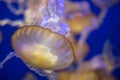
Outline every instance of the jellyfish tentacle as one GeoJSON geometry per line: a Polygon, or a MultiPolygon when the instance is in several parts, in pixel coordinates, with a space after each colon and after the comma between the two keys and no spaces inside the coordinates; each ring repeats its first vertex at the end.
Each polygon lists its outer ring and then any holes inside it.
{"type": "Polygon", "coordinates": [[[87,39],[89,35],[92,31],[93,30],[95,30],[91,27],[90,26],[86,27],[83,31],[82,30],[81,37],[78,41],[78,48],[76,52],[77,57],[76,55],[77,59],[76,57],[78,66],[80,65],[85,57],[89,51],[89,47],[86,41],[87,41],[87,39]]]}
{"type": "Polygon", "coordinates": [[[5,18],[7,19],[0,20],[0,26],[2,27],[6,25],[10,25],[14,27],[15,26],[19,27],[23,26],[25,22],[21,20],[17,20],[13,21],[9,19],[5,18]]]}
{"type": "Polygon", "coordinates": [[[106,17],[108,10],[109,9],[103,9],[99,15],[98,17],[98,21],[96,25],[96,28],[100,28],[99,27],[102,23],[103,22],[105,17],[106,17]]]}
{"type": "Polygon", "coordinates": [[[104,45],[102,57],[103,57],[106,63],[106,65],[109,71],[111,71],[116,68],[120,67],[120,57],[118,55],[116,58],[113,54],[112,49],[113,48],[112,45],[111,45],[109,40],[107,40],[104,45]]]}
{"type": "Polygon", "coordinates": [[[5,0],[4,2],[8,5],[7,6],[12,13],[16,15],[20,15],[24,13],[25,9],[24,10],[25,4],[24,3],[25,1],[24,0],[12,1],[8,2],[10,1],[5,0]],[[15,8],[12,4],[13,3],[18,3],[18,9],[15,8]]]}
{"type": "Polygon", "coordinates": [[[15,56],[16,56],[15,53],[16,52],[12,52],[10,53],[9,53],[5,59],[1,62],[0,63],[0,68],[3,68],[3,65],[9,60],[15,56]]]}
{"type": "Polygon", "coordinates": [[[39,68],[39,70],[34,68],[27,64],[26,64],[29,69],[35,72],[39,75],[45,77],[43,76],[47,76],[45,72],[43,71],[45,70],[40,70],[39,68]]]}
{"type": "Polygon", "coordinates": [[[39,75],[45,77],[47,76],[49,80],[58,80],[58,75],[55,71],[49,70],[43,70],[34,68],[27,64],[26,64],[28,68],[31,68],[29,69],[35,72],[39,75]]]}

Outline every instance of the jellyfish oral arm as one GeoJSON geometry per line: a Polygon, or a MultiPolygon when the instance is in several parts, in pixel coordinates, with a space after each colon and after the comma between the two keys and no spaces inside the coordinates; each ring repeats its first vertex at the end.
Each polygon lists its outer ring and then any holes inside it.
{"type": "Polygon", "coordinates": [[[0,68],[3,68],[3,65],[9,60],[15,56],[16,56],[15,52],[10,52],[12,53],[9,53],[5,59],[1,62],[0,63],[0,68]]]}
{"type": "Polygon", "coordinates": [[[104,58],[106,66],[109,72],[110,72],[114,69],[120,67],[120,57],[118,56],[114,56],[114,54],[112,50],[113,48],[113,46],[111,45],[109,40],[107,40],[104,45],[103,50],[102,57],[104,58]]]}
{"type": "Polygon", "coordinates": [[[35,15],[35,19],[41,12],[42,19],[40,21],[36,20],[34,20],[33,25],[35,24],[36,26],[36,24],[40,26],[44,26],[42,27],[47,28],[51,30],[52,31],[64,36],[68,35],[70,31],[70,29],[67,23],[65,23],[63,18],[64,16],[64,0],[46,0],[46,2],[43,0],[41,2],[42,7],[40,6],[39,6],[36,14],[35,15]],[[54,8],[53,6],[54,4],[54,8]]]}

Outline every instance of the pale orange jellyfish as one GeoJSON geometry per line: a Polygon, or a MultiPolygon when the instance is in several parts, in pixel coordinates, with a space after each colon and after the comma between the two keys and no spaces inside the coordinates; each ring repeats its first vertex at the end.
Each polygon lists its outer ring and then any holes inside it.
{"type": "Polygon", "coordinates": [[[57,80],[89,80],[87,79],[96,80],[107,80],[105,79],[110,80],[115,80],[113,76],[111,75],[110,74],[113,69],[120,66],[119,63],[116,63],[116,60],[120,60],[115,58],[114,58],[111,51],[111,46],[109,42],[107,40],[106,43],[105,43],[102,55],[96,56],[92,59],[88,61],[81,63],[79,67],[78,66],[77,70],[71,71],[65,71],[59,72],[59,79],[57,80]]]}
{"type": "Polygon", "coordinates": [[[69,72],[65,71],[61,72],[59,74],[59,79],[57,80],[115,80],[113,76],[111,74],[107,74],[103,69],[97,68],[98,69],[89,70],[77,71],[79,72],[75,71],[67,71],[69,72]]]}
{"type": "Polygon", "coordinates": [[[70,26],[71,30],[72,33],[75,34],[80,34],[87,26],[91,25],[93,19],[96,18],[95,14],[91,12],[90,6],[88,2],[84,1],[79,3],[77,2],[71,3],[73,2],[67,1],[66,2],[66,20],[70,26]]]}
{"type": "Polygon", "coordinates": [[[62,71],[60,72],[59,73],[59,79],[57,80],[77,80],[76,76],[75,78],[76,72],[74,71],[62,71]]]}
{"type": "Polygon", "coordinates": [[[109,74],[108,74],[102,69],[98,69],[100,68],[92,70],[83,71],[76,73],[75,79],[76,77],[77,79],[78,80],[115,80],[113,76],[109,74]]]}
{"type": "Polygon", "coordinates": [[[106,41],[104,46],[103,53],[100,55],[98,55],[92,58],[92,59],[81,64],[79,68],[78,66],[78,71],[94,70],[97,69],[102,69],[107,73],[111,73],[112,71],[113,70],[118,67],[120,67],[119,60],[120,62],[119,56],[118,58],[113,56],[113,54],[111,50],[111,46],[109,42],[107,41],[106,41]]]}
{"type": "Polygon", "coordinates": [[[69,20],[67,21],[71,28],[71,32],[75,34],[78,34],[82,32],[85,28],[86,27],[90,25],[92,20],[95,16],[93,15],[87,15],[89,16],[82,17],[77,19],[77,17],[75,20],[75,18],[71,20],[69,20]]]}
{"type": "Polygon", "coordinates": [[[38,69],[53,70],[58,70],[63,69],[67,67],[73,62],[74,58],[73,49],[69,41],[62,36],[56,33],[49,30],[50,29],[45,29],[41,27],[35,26],[27,26],[29,27],[24,26],[24,27],[15,32],[15,33],[12,38],[12,45],[17,55],[26,63],[33,67],[38,69]]]}

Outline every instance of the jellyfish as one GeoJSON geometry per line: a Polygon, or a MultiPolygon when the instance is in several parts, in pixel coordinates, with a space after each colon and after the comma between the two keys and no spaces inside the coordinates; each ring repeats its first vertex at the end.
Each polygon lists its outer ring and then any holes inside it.
{"type": "Polygon", "coordinates": [[[100,80],[98,79],[102,80],[106,80],[104,79],[110,80],[114,80],[116,79],[112,76],[114,75],[111,75],[111,72],[114,68],[119,66],[119,63],[116,63],[116,59],[111,52],[111,48],[112,48],[109,42],[110,41],[106,41],[104,45],[103,51],[101,55],[98,55],[94,57],[90,60],[88,61],[82,62],[78,68],[76,70],[72,71],[63,71],[59,72],[59,80],[65,80],[67,79],[72,80],[76,80],[74,79],[79,80],[89,80],[87,79],[96,80],[100,80]]]}
{"type": "MultiPolygon", "coordinates": [[[[115,80],[115,77],[114,79],[113,75],[106,73],[106,71],[105,70],[100,68],[95,68],[97,69],[93,68],[95,69],[89,69],[85,70],[87,69],[82,70],[70,71],[65,71],[59,72],[59,79],[57,80],[67,80],[65,79],[74,80],[90,80],[88,79],[95,80],[106,80],[104,79],[111,80],[115,80]]],[[[83,67],[85,67],[89,66],[87,65],[85,66],[83,67]]]]}
{"type": "Polygon", "coordinates": [[[28,63],[34,67],[40,69],[38,68],[49,70],[56,70],[63,69],[68,66],[72,63],[74,58],[73,57],[73,50],[69,41],[68,41],[63,37],[53,32],[48,29],[45,29],[40,27],[34,26],[30,26],[28,27],[24,26],[24,27],[15,32],[15,33],[12,38],[12,44],[13,48],[18,56],[24,61],[27,63],[28,63]],[[29,57],[26,55],[30,54],[30,56],[29,57]],[[62,66],[63,65],[65,66],[62,66]]]}
{"type": "Polygon", "coordinates": [[[116,68],[120,67],[119,61],[120,61],[119,57],[117,58],[118,57],[114,57],[112,50],[112,47],[109,41],[110,40],[106,41],[104,45],[102,54],[101,55],[97,55],[92,58],[91,60],[81,63],[81,66],[77,68],[79,69],[77,71],[79,72],[80,71],[93,70],[98,69],[102,69],[108,74],[110,74],[112,71],[113,70],[116,68]]]}
{"type": "Polygon", "coordinates": [[[75,78],[76,76],[77,80],[90,80],[88,79],[95,80],[107,80],[105,79],[110,80],[115,80],[113,76],[110,74],[104,73],[106,72],[102,69],[95,69],[93,70],[89,70],[85,71],[77,72],[75,78]]]}
{"type": "Polygon", "coordinates": [[[59,73],[59,79],[57,80],[75,80],[76,79],[77,80],[76,76],[75,78],[76,72],[74,71],[62,71],[60,72],[59,73]]]}
{"type": "Polygon", "coordinates": [[[38,8],[38,10],[34,18],[40,13],[41,13],[42,18],[39,22],[35,19],[33,19],[33,23],[30,25],[26,25],[21,28],[18,29],[13,35],[11,40],[12,46],[15,52],[11,52],[1,63],[0,62],[1,68],[5,62],[11,58],[15,56],[19,57],[29,68],[39,74],[39,75],[46,76],[52,80],[56,80],[57,73],[56,75],[55,71],[64,69],[65,68],[66,68],[72,64],[74,60],[74,51],[70,41],[66,38],[69,36],[69,28],[68,24],[64,22],[63,18],[62,14],[63,15],[64,4],[64,0],[42,0],[41,3],[41,4],[38,8]],[[53,6],[54,4],[54,8],[53,6]]]}
{"type": "Polygon", "coordinates": [[[79,71],[68,71],[70,72],[65,71],[59,72],[59,79],[57,80],[68,80],[66,79],[71,80],[90,80],[88,79],[95,80],[107,80],[105,79],[110,80],[114,80],[116,79],[112,76],[114,75],[108,74],[102,69],[98,69],[100,68],[91,70],[79,71]]]}
{"type": "Polygon", "coordinates": [[[113,50],[114,46],[110,43],[110,40],[107,40],[104,44],[103,52],[102,56],[105,62],[107,69],[108,72],[112,72],[115,68],[119,68],[120,66],[120,56],[115,56],[113,50]]]}
{"type": "Polygon", "coordinates": [[[66,12],[66,16],[65,14],[66,20],[70,26],[71,30],[72,33],[75,34],[79,34],[88,26],[92,23],[92,21],[91,23],[92,19],[97,18],[95,14],[91,11],[89,3],[86,1],[78,2],[74,2],[66,1],[66,7],[65,5],[66,12]]]}

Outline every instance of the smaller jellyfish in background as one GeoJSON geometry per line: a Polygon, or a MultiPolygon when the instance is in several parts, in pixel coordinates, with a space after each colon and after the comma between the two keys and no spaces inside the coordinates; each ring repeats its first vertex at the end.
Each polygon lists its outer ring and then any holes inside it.
{"type": "Polygon", "coordinates": [[[107,80],[105,79],[110,80],[115,80],[114,76],[112,75],[111,74],[112,70],[118,67],[120,67],[119,63],[116,63],[116,58],[114,57],[112,52],[111,51],[111,46],[109,42],[110,41],[106,41],[104,45],[103,51],[102,55],[98,55],[92,58],[91,60],[87,61],[84,62],[80,64],[80,65],[74,72],[72,71],[63,71],[59,72],[59,80],[65,80],[67,79],[72,80],[76,80],[74,79],[79,80],[89,80],[87,79],[96,80],[107,80]]]}
{"type": "Polygon", "coordinates": [[[28,72],[24,77],[22,80],[39,80],[32,74],[34,73],[28,72]]]}
{"type": "Polygon", "coordinates": [[[119,62],[115,62],[118,61],[120,61],[120,58],[118,58],[114,57],[112,50],[112,47],[110,43],[108,42],[110,41],[106,41],[104,45],[103,51],[101,55],[94,56],[91,60],[87,61],[82,64],[81,65],[78,69],[78,71],[92,70],[99,69],[97,68],[102,69],[107,73],[110,74],[114,69],[120,67],[120,66],[119,62]]]}
{"type": "Polygon", "coordinates": [[[90,80],[88,79],[93,80],[115,80],[113,76],[109,74],[105,73],[106,72],[102,69],[101,69],[97,68],[99,69],[89,70],[79,72],[76,74],[76,78],[79,80],[90,80]]]}
{"type": "Polygon", "coordinates": [[[76,72],[74,71],[62,71],[60,72],[59,73],[59,79],[57,80],[77,80],[77,78],[75,78],[76,72]]]}
{"type": "Polygon", "coordinates": [[[112,74],[107,74],[103,69],[99,68],[90,70],[76,71],[73,72],[71,71],[66,72],[68,71],[63,71],[59,73],[59,79],[57,80],[68,80],[66,79],[71,80],[90,80],[88,79],[93,80],[107,80],[105,79],[110,80],[115,80],[114,76],[110,75],[112,74]]]}
{"type": "Polygon", "coordinates": [[[90,6],[90,4],[89,3],[85,1],[81,2],[74,2],[66,1],[66,7],[65,5],[66,12],[66,16],[65,14],[66,20],[70,26],[71,30],[72,33],[75,34],[80,34],[86,27],[91,25],[93,23],[91,22],[93,18],[94,19],[97,18],[95,14],[91,11],[90,6]]]}
{"type": "Polygon", "coordinates": [[[1,43],[3,39],[1,30],[0,32],[0,43],[1,43]]]}

